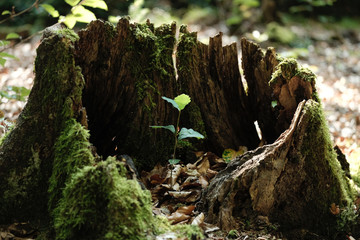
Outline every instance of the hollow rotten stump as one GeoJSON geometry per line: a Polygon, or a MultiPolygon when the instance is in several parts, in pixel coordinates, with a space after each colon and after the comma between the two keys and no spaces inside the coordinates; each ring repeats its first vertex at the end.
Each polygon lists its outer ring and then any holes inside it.
{"type": "MultiPolygon", "coordinates": [[[[115,27],[109,23],[95,20],[77,34],[59,25],[46,30],[42,41],[37,51],[34,86],[28,101],[13,130],[6,136],[0,148],[0,223],[8,223],[15,220],[55,224],[60,229],[59,216],[73,210],[71,203],[66,200],[73,192],[70,183],[81,183],[81,177],[92,176],[89,172],[108,171],[110,179],[99,185],[93,178],[89,186],[95,192],[99,186],[103,195],[109,194],[103,189],[109,189],[112,195],[121,184],[115,182],[123,178],[115,174],[113,162],[99,163],[108,157],[126,154],[133,158],[138,169],[149,169],[159,162],[165,163],[171,156],[173,139],[167,132],[148,128],[152,125],[166,125],[175,123],[176,115],[160,96],[174,97],[181,93],[189,94],[193,101],[182,115],[182,126],[198,130],[207,138],[203,141],[185,143],[178,155],[184,162],[191,161],[192,152],[198,149],[221,154],[225,148],[236,149],[240,146],[247,146],[250,151],[232,161],[227,168],[218,174],[203,194],[200,206],[205,213],[207,221],[219,224],[225,231],[239,227],[243,221],[251,221],[261,216],[286,228],[306,228],[325,235],[331,235],[340,216],[331,213],[329,209],[334,203],[344,210],[350,206],[352,193],[332,145],[315,86],[315,75],[297,64],[296,60],[280,58],[271,47],[264,54],[257,44],[241,39],[242,63],[245,79],[241,79],[236,45],[222,46],[221,34],[211,38],[209,45],[198,42],[196,34],[188,32],[185,26],[181,26],[179,40],[175,37],[176,24],[165,24],[156,28],[149,22],[142,24],[131,24],[128,19],[121,19],[115,27]],[[261,133],[259,138],[254,122],[258,123],[261,133]]],[[[98,218],[114,231],[120,231],[118,219],[111,219],[122,215],[109,214],[109,209],[122,209],[111,205],[120,203],[109,196],[93,200],[110,203],[93,205],[101,208],[93,212],[108,214],[87,220],[95,227],[98,218]]],[[[81,236],[90,227],[79,224],[75,233],[71,231],[58,236],[81,236]]],[[[77,203],[78,212],[92,212],[77,203]]],[[[95,234],[103,237],[101,230],[95,234]]],[[[147,227],[152,224],[139,224],[147,227]]],[[[92,174],[100,177],[104,174],[92,174]]]]}

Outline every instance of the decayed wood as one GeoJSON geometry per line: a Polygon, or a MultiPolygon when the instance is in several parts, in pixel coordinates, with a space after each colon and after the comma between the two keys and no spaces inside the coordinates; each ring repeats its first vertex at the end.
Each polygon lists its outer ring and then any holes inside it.
{"type": "Polygon", "coordinates": [[[226,148],[231,148],[236,149],[240,146],[246,146],[253,149],[259,145],[259,139],[252,118],[251,111],[241,78],[238,66],[236,43],[223,47],[222,44],[222,33],[210,39],[210,45],[204,44],[196,40],[196,33],[190,33],[184,28],[180,28],[180,40],[177,49],[177,65],[178,79],[181,91],[186,92],[192,97],[194,102],[200,109],[205,126],[207,139],[206,140],[209,149],[220,154],[226,148]]]}
{"type": "Polygon", "coordinates": [[[249,41],[244,38],[241,40],[242,62],[242,67],[244,71],[244,75],[248,85],[248,93],[253,121],[257,120],[262,133],[263,139],[268,143],[274,142],[278,137],[288,126],[280,130],[274,128],[277,122],[277,117],[271,105],[273,99],[271,86],[270,88],[269,82],[274,71],[279,62],[274,49],[273,48],[269,48],[264,55],[261,48],[256,44],[249,41]]]}
{"type": "Polygon", "coordinates": [[[348,206],[351,194],[345,176],[337,160],[328,138],[326,129],[321,126],[323,120],[319,119],[318,112],[321,108],[320,104],[312,100],[304,100],[298,106],[289,129],[283,132],[275,142],[248,152],[232,161],[227,168],[218,174],[205,191],[203,198],[202,210],[208,213],[206,220],[220,225],[222,229],[229,230],[241,227],[241,222],[246,220],[255,223],[259,216],[269,218],[272,223],[279,223],[283,230],[300,228],[309,229],[322,234],[330,236],[336,231],[337,218],[329,209],[332,203],[348,206]],[[309,133],[310,129],[315,132],[314,128],[323,128],[322,130],[315,133],[309,133]],[[319,143],[312,142],[317,138],[319,143]],[[311,144],[318,144],[316,147],[311,144]]]}
{"type": "Polygon", "coordinates": [[[155,157],[165,159],[169,157],[169,151],[161,154],[161,150],[169,141],[165,132],[162,140],[153,129],[149,129],[149,125],[166,125],[175,122],[175,116],[160,96],[174,97],[176,89],[175,73],[173,65],[172,56],[175,40],[175,24],[162,26],[158,28],[149,23],[144,25],[130,24],[127,19],[121,19],[115,30],[111,24],[98,21],[93,22],[84,30],[79,32],[80,39],[77,45],[76,63],[81,67],[86,84],[83,94],[83,102],[88,114],[89,126],[91,133],[91,140],[97,148],[98,154],[106,156],[126,153],[131,155],[135,154],[137,158],[144,161],[143,167],[154,165],[155,157]]]}

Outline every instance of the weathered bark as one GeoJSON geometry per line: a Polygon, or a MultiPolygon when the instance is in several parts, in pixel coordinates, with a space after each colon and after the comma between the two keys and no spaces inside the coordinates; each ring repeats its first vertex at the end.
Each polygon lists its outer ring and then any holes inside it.
{"type": "Polygon", "coordinates": [[[351,191],[331,144],[329,136],[322,113],[321,105],[312,100],[303,100],[299,105],[289,128],[273,143],[248,152],[230,163],[226,169],[218,174],[205,192],[203,209],[208,213],[207,217],[208,221],[220,224],[222,229],[228,230],[240,227],[241,221],[255,222],[258,215],[268,217],[272,223],[279,223],[283,229],[305,228],[330,236],[336,232],[338,218],[331,213],[329,209],[332,203],[349,208],[351,200],[351,191]]]}
{"type": "MultiPolygon", "coordinates": [[[[237,50],[235,43],[224,47],[222,45],[222,33],[210,39],[210,44],[207,45],[197,41],[196,34],[187,32],[186,27],[180,28],[180,39],[177,50],[177,65],[178,79],[181,91],[189,94],[193,99],[192,108],[199,109],[201,118],[204,124],[205,133],[207,137],[206,142],[209,150],[221,154],[224,149],[228,148],[232,148],[236,149],[240,146],[248,146],[251,150],[258,146],[259,140],[251,113],[238,67],[237,50]]],[[[196,125],[200,117],[192,116],[190,112],[189,117],[190,124],[196,125]]]]}
{"type": "MultiPolygon", "coordinates": [[[[39,221],[51,218],[55,221],[72,209],[65,197],[74,200],[69,179],[79,178],[79,168],[81,172],[96,171],[97,161],[114,155],[127,154],[136,159],[136,164],[142,168],[150,168],[157,162],[165,162],[171,155],[173,138],[166,131],[150,129],[149,125],[165,125],[174,124],[177,114],[160,96],[172,97],[185,92],[192,98],[192,104],[182,112],[181,126],[197,129],[207,138],[195,146],[221,154],[225,148],[244,146],[254,150],[260,142],[253,121],[258,121],[265,142],[270,144],[250,152],[235,160],[213,181],[204,196],[204,209],[209,211],[208,220],[220,223],[226,230],[234,226],[226,221],[259,214],[268,216],[286,226],[298,224],[304,227],[320,226],[321,232],[332,220],[323,220],[330,216],[327,211],[331,202],[344,206],[349,202],[349,191],[345,177],[335,172],[341,172],[326,132],[327,128],[322,118],[314,84],[314,75],[299,67],[296,62],[278,58],[272,48],[264,55],[258,45],[242,40],[243,67],[248,87],[246,94],[239,72],[236,45],[222,47],[221,34],[211,39],[209,46],[196,41],[196,33],[188,33],[185,28],[181,26],[179,43],[175,47],[175,24],[155,28],[151,23],[131,25],[127,19],[121,19],[116,27],[101,21],[94,21],[77,35],[67,30],[56,30],[46,36],[39,47],[36,62],[36,78],[29,100],[15,127],[0,147],[0,183],[0,222],[8,222],[14,219],[39,221]],[[176,69],[173,60],[174,48],[176,48],[176,69]],[[315,214],[306,215],[309,208],[314,209],[315,214]],[[13,151],[20,145],[23,151],[13,151]],[[316,149],[312,151],[311,146],[316,144],[316,149]]],[[[110,179],[106,185],[112,194],[117,193],[119,184],[110,179]]],[[[117,209],[101,203],[96,211],[109,213],[108,209],[117,209]]],[[[110,214],[99,218],[114,223],[110,214]]],[[[89,187],[96,194],[97,179],[89,187]]],[[[76,211],[89,211],[80,204],[76,211]]],[[[83,235],[70,229],[67,234],[83,235]]],[[[83,219],[93,219],[87,215],[83,219]]],[[[82,225],[77,229],[87,229],[82,225]]],[[[105,196],[106,201],[112,198],[105,196]]]]}
{"type": "Polygon", "coordinates": [[[175,72],[172,57],[175,41],[175,24],[162,26],[158,28],[149,23],[142,25],[131,25],[127,19],[121,19],[115,29],[111,24],[98,21],[91,23],[87,29],[79,32],[80,39],[76,45],[76,62],[81,68],[86,84],[83,94],[83,103],[87,111],[89,122],[89,128],[91,132],[91,141],[97,148],[97,152],[101,155],[106,156],[126,153],[133,156],[135,155],[142,167],[150,167],[161,159],[166,159],[170,157],[170,149],[167,144],[172,140],[168,135],[164,134],[164,138],[160,138],[157,132],[149,128],[150,125],[166,125],[175,122],[175,116],[160,96],[174,97],[176,90],[175,72]]]}

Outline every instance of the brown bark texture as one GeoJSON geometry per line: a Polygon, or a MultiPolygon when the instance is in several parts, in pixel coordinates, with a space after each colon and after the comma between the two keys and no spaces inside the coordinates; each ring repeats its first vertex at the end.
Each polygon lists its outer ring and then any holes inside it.
{"type": "Polygon", "coordinates": [[[231,162],[227,168],[216,177],[203,195],[203,209],[208,212],[207,221],[218,223],[225,229],[237,228],[239,220],[264,215],[277,222],[290,227],[297,225],[308,228],[318,227],[322,233],[334,219],[328,212],[330,204],[346,205],[349,201],[347,180],[342,173],[331,145],[316,92],[314,75],[301,67],[295,61],[280,58],[271,47],[264,54],[258,45],[245,39],[241,40],[242,62],[247,88],[240,74],[236,44],[222,46],[221,33],[210,39],[209,45],[199,42],[195,33],[188,32],[185,26],[181,26],[179,39],[176,43],[176,27],[174,23],[155,27],[149,22],[142,24],[131,24],[128,19],[121,19],[116,27],[102,21],[94,21],[76,35],[67,30],[57,30],[45,38],[39,46],[35,64],[36,78],[28,102],[15,127],[0,147],[0,192],[7,193],[0,196],[0,222],[10,221],[15,218],[23,220],[40,219],[39,215],[47,216],[48,187],[54,158],[54,143],[65,128],[65,122],[70,119],[76,119],[89,129],[94,154],[103,157],[124,154],[131,155],[140,169],[150,168],[159,162],[165,162],[171,157],[173,137],[163,129],[151,130],[150,125],[174,125],[178,114],[160,96],[173,98],[181,93],[189,94],[193,102],[182,112],[181,127],[193,128],[205,135],[206,139],[200,142],[193,141],[178,152],[184,162],[189,161],[191,152],[198,149],[221,154],[224,149],[245,146],[252,150],[231,162]],[[256,120],[260,126],[263,143],[269,144],[258,148],[260,140],[254,124],[256,120]],[[316,144],[315,152],[310,149],[316,144]],[[12,150],[21,147],[21,151],[12,150]]]}

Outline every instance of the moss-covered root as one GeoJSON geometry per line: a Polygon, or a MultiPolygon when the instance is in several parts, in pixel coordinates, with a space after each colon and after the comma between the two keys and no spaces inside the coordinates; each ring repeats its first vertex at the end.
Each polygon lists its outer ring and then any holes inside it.
{"type": "Polygon", "coordinates": [[[151,199],[150,194],[146,191],[142,191],[140,187],[136,181],[126,179],[124,171],[113,158],[109,158],[105,161],[101,162],[94,166],[86,166],[73,175],[71,179],[64,189],[63,196],[56,211],[55,221],[56,239],[117,239],[146,239],[152,236],[152,232],[154,221],[151,209],[151,199]]]}
{"type": "Polygon", "coordinates": [[[74,119],[70,119],[65,123],[66,125],[65,129],[61,133],[55,144],[54,160],[52,174],[49,181],[49,201],[48,208],[52,216],[53,215],[52,210],[53,211],[62,195],[62,191],[65,186],[65,184],[76,170],[87,165],[92,165],[94,162],[94,157],[90,151],[89,132],[79,123],[74,119]]]}

